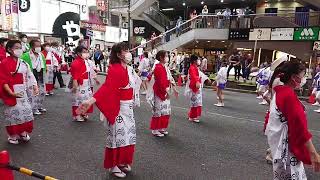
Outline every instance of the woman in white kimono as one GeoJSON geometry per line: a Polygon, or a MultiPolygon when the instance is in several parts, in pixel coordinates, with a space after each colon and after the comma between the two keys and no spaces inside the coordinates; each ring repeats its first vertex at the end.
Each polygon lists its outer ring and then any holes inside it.
{"type": "Polygon", "coordinates": [[[118,43],[113,46],[111,51],[110,64],[106,78],[106,81],[94,95],[94,97],[82,103],[77,111],[80,114],[87,111],[94,103],[98,107],[102,114],[105,124],[107,137],[106,140],[104,167],[110,170],[112,175],[121,178],[126,177],[126,173],[131,172],[131,165],[133,162],[133,158],[136,140],[136,131],[134,114],[133,109],[134,105],[139,105],[139,92],[141,81],[135,72],[133,68],[127,65],[132,61],[132,56],[128,49],[127,43],[118,43]]]}
{"type": "Polygon", "coordinates": [[[293,179],[305,180],[307,179],[303,164],[313,165],[314,169],[319,172],[320,168],[320,157],[315,149],[311,139],[312,135],[308,130],[306,116],[304,111],[304,107],[293,90],[301,87],[305,73],[305,66],[299,62],[290,61],[282,66],[282,74],[279,75],[280,79],[284,84],[274,87],[274,94],[270,106],[269,120],[265,132],[268,138],[268,142],[271,149],[271,153],[273,158],[273,174],[275,180],[286,179],[290,180],[293,179]]]}
{"type": "Polygon", "coordinates": [[[27,141],[31,140],[30,139],[29,133],[31,133],[33,129],[33,121],[34,119],[31,105],[28,99],[27,93],[33,91],[34,95],[38,94],[38,89],[36,80],[33,74],[26,63],[19,58],[23,52],[21,42],[17,40],[9,40],[6,46],[6,49],[10,56],[3,60],[0,66],[0,94],[3,101],[5,105],[4,112],[4,117],[6,121],[6,129],[9,137],[8,139],[9,143],[14,144],[18,144],[20,140],[27,141]]]}

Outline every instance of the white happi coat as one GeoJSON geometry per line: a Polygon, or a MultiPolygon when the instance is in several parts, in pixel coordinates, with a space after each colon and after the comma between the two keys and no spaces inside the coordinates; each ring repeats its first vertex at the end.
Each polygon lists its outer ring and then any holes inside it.
{"type": "Polygon", "coordinates": [[[278,108],[276,104],[276,92],[271,101],[270,107],[270,111],[269,120],[266,129],[265,133],[268,138],[269,147],[270,146],[273,159],[273,166],[274,180],[307,180],[306,174],[304,168],[303,163],[296,158],[289,150],[288,141],[288,126],[286,118],[283,115],[278,108]]]}
{"type": "Polygon", "coordinates": [[[14,106],[5,106],[4,115],[6,122],[6,126],[9,126],[22,124],[33,120],[34,119],[32,109],[30,102],[28,98],[29,93],[31,93],[34,85],[35,87],[37,84],[36,80],[28,65],[23,61],[19,59],[17,63],[16,71],[17,73],[21,73],[23,76],[23,84],[17,84],[13,85],[14,93],[20,93],[24,96],[21,98],[16,98],[17,104],[14,106]]]}
{"type": "Polygon", "coordinates": [[[198,69],[199,75],[201,82],[201,84],[198,92],[196,92],[196,93],[191,90],[189,86],[190,84],[190,78],[188,74],[188,80],[186,84],[185,91],[184,95],[190,98],[190,106],[193,107],[197,107],[202,106],[202,91],[204,84],[205,81],[209,79],[203,72],[198,69]]]}
{"type": "Polygon", "coordinates": [[[106,148],[118,148],[127,146],[131,145],[135,145],[136,141],[136,131],[134,114],[133,109],[134,106],[140,106],[139,90],[142,82],[138,75],[137,75],[132,67],[128,66],[127,67],[129,78],[129,84],[123,89],[128,89],[133,88],[134,93],[134,97],[130,100],[125,100],[127,101],[121,100],[120,103],[120,110],[115,122],[113,125],[109,123],[104,115],[100,112],[100,120],[105,122],[106,131],[107,135],[106,142],[106,148]]]}
{"type": "Polygon", "coordinates": [[[73,94],[72,106],[80,106],[80,104],[86,100],[90,99],[93,95],[93,93],[91,89],[91,79],[90,81],[91,74],[89,65],[86,60],[85,62],[86,68],[86,72],[84,73],[88,73],[88,79],[83,79],[83,83],[82,85],[78,84],[78,87],[76,93],[73,94]]]}

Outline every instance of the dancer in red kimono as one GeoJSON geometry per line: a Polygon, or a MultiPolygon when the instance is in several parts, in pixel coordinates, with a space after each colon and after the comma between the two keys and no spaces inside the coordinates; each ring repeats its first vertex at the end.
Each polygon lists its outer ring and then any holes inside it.
{"type": "Polygon", "coordinates": [[[49,43],[46,43],[42,45],[44,50],[43,49],[42,53],[44,56],[46,61],[46,65],[47,69],[45,78],[46,96],[53,95],[54,85],[53,81],[54,77],[54,72],[56,68],[57,70],[58,64],[59,66],[58,61],[54,54],[53,55],[52,49],[49,43]]]}
{"type": "Polygon", "coordinates": [[[100,117],[104,120],[107,133],[104,166],[106,169],[110,169],[112,175],[121,178],[126,177],[126,173],[131,172],[131,165],[133,162],[133,158],[136,140],[136,132],[133,106],[139,105],[139,92],[141,81],[137,74],[135,72],[133,68],[127,65],[132,61],[132,56],[128,49],[128,45],[125,43],[118,43],[112,47],[110,59],[110,65],[108,69],[108,74],[105,82],[101,87],[94,95],[93,97],[81,104],[77,112],[80,113],[86,112],[94,103],[102,113],[100,117]]]}
{"type": "Polygon", "coordinates": [[[71,70],[72,82],[72,87],[70,87],[72,92],[73,97],[72,106],[72,114],[75,121],[82,122],[88,119],[88,115],[89,113],[93,113],[93,107],[92,105],[88,111],[84,112],[80,115],[76,113],[76,109],[78,108],[81,103],[91,98],[93,95],[91,87],[91,82],[90,78],[91,74],[91,70],[87,61],[89,57],[89,52],[87,48],[83,46],[79,46],[75,49],[75,54],[76,52],[77,56],[73,62],[72,61],[70,72],[71,70]]]}
{"type": "Polygon", "coordinates": [[[156,56],[156,59],[160,62],[154,66],[156,67],[153,72],[153,78],[151,81],[152,85],[152,90],[150,85],[148,90],[147,97],[149,104],[151,104],[153,111],[153,115],[151,121],[150,128],[154,136],[161,137],[168,134],[167,130],[171,113],[170,98],[170,93],[171,85],[175,84],[167,64],[169,60],[168,55],[165,51],[159,51],[156,56]]]}
{"type": "Polygon", "coordinates": [[[299,100],[294,91],[296,89],[301,88],[301,83],[304,83],[305,67],[303,63],[291,61],[284,64],[282,68],[282,73],[280,76],[280,80],[285,84],[274,87],[275,92],[271,101],[269,119],[265,132],[268,138],[268,142],[270,146],[273,159],[273,171],[275,180],[282,179],[293,179],[308,180],[304,169],[304,164],[313,165],[315,171],[320,171],[320,157],[315,148],[312,142],[312,136],[308,129],[306,116],[303,104],[299,100]]]}
{"type": "Polygon", "coordinates": [[[190,98],[190,110],[188,116],[189,116],[189,120],[195,122],[199,124],[202,111],[202,88],[204,81],[208,80],[208,77],[203,74],[199,69],[198,66],[200,66],[201,62],[200,60],[197,56],[193,55],[190,58],[190,65],[188,79],[185,95],[190,98]]]}
{"type": "Polygon", "coordinates": [[[31,140],[29,134],[33,131],[33,121],[34,119],[31,105],[28,100],[28,93],[33,91],[34,95],[38,94],[38,89],[37,82],[32,72],[29,68],[27,64],[19,58],[23,52],[21,42],[17,40],[9,40],[6,46],[7,52],[11,55],[3,60],[0,66],[0,95],[5,105],[4,110],[4,117],[6,121],[6,128],[8,135],[8,142],[12,144],[18,144],[20,140],[27,141],[31,140]]]}

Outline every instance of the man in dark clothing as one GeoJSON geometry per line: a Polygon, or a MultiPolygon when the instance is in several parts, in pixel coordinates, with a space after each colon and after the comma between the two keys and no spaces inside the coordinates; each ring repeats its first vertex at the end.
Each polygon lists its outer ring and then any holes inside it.
{"type": "Polygon", "coordinates": [[[229,58],[229,67],[227,73],[227,79],[229,79],[229,74],[232,68],[236,69],[235,70],[235,79],[238,79],[239,81],[240,76],[241,72],[240,74],[241,69],[240,60],[238,53],[238,52],[235,51],[229,58]]]}
{"type": "Polygon", "coordinates": [[[94,53],[94,58],[95,64],[97,67],[98,65],[101,73],[102,71],[101,61],[104,59],[104,56],[102,52],[98,46],[96,50],[94,53]]]}

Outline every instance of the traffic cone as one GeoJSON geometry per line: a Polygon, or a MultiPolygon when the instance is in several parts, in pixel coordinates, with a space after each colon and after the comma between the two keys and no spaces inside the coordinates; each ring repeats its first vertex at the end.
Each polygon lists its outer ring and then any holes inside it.
{"type": "Polygon", "coordinates": [[[313,94],[309,96],[309,98],[308,102],[312,104],[314,104],[316,101],[315,95],[313,94]]]}
{"type": "Polygon", "coordinates": [[[180,86],[182,86],[182,79],[181,75],[179,75],[178,80],[178,86],[182,87],[180,86]]]}
{"type": "Polygon", "coordinates": [[[8,169],[7,166],[10,162],[10,157],[8,152],[7,151],[3,151],[1,152],[0,153],[0,174],[1,180],[14,180],[14,178],[12,170],[8,169]]]}

